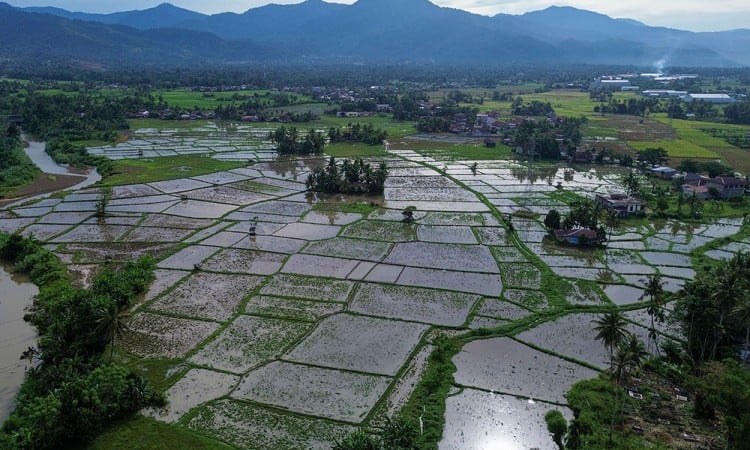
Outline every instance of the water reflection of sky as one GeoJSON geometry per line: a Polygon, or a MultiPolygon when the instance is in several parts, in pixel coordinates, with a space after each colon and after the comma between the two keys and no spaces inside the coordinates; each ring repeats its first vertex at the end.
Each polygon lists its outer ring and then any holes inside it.
{"type": "Polygon", "coordinates": [[[573,418],[570,410],[548,404],[521,399],[512,396],[500,395],[472,389],[465,389],[459,394],[449,397],[446,404],[446,422],[442,440],[439,445],[440,450],[523,450],[536,447],[542,450],[555,450],[556,446],[550,437],[543,418],[545,413],[551,409],[558,409],[569,419],[573,418]]]}

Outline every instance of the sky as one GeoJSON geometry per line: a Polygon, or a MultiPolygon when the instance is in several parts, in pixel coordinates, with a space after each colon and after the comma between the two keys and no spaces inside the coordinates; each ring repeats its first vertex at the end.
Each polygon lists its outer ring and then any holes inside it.
{"type": "MultiPolygon", "coordinates": [[[[668,0],[478,0],[430,0],[436,4],[442,6],[463,9],[477,14],[494,15],[498,13],[517,14],[542,9],[552,5],[561,6],[570,6],[594,11],[618,18],[632,18],[653,26],[664,26],[694,31],[715,31],[739,28],[750,28],[750,1],[745,0],[668,0]]],[[[208,14],[223,12],[242,12],[271,2],[267,0],[213,0],[209,2],[202,0],[4,0],[15,6],[53,6],[73,11],[100,13],[149,8],[166,1],[180,7],[208,14]]],[[[273,0],[273,3],[282,4],[300,3],[300,0],[273,0]]],[[[354,3],[355,0],[336,0],[337,3],[354,3]]]]}

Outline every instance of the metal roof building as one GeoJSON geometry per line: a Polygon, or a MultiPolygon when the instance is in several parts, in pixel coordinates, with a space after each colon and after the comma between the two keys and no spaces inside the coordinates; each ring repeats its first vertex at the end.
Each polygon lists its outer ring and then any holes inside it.
{"type": "Polygon", "coordinates": [[[727,94],[689,94],[685,100],[692,101],[704,101],[708,103],[719,104],[726,104],[736,102],[733,98],[727,94]]]}

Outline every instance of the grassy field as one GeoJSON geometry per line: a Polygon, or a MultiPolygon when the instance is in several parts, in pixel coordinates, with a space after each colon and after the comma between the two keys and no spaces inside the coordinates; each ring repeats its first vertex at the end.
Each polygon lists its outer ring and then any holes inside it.
{"type": "Polygon", "coordinates": [[[608,125],[606,120],[598,116],[592,116],[588,118],[589,122],[581,128],[584,137],[609,137],[616,138],[619,136],[619,132],[618,128],[608,125]]]}
{"type": "MultiPolygon", "coordinates": [[[[201,109],[213,109],[220,105],[225,105],[244,102],[255,94],[259,95],[262,99],[272,91],[264,90],[230,91],[220,92],[205,92],[194,91],[187,89],[174,89],[176,90],[158,91],[153,92],[154,96],[161,96],[170,106],[188,109],[196,108],[201,109]],[[236,96],[241,98],[237,100],[231,99],[236,96]],[[242,97],[248,97],[243,100],[242,97]]],[[[310,97],[298,94],[291,94],[282,93],[280,94],[295,95],[297,104],[309,103],[313,100],[310,97]]]]}
{"type": "Polygon", "coordinates": [[[207,450],[212,449],[227,450],[232,448],[222,443],[206,438],[179,427],[160,422],[140,415],[130,419],[119,422],[103,433],[95,440],[86,447],[80,448],[90,450],[129,450],[133,449],[166,450],[207,450]]]}
{"type": "Polygon", "coordinates": [[[543,87],[543,85],[538,83],[528,82],[530,83],[514,84],[502,84],[494,88],[472,88],[450,89],[442,89],[437,91],[429,92],[428,95],[432,101],[441,101],[446,98],[449,92],[456,90],[474,97],[483,97],[486,105],[492,97],[494,91],[501,93],[511,93],[515,95],[524,95],[533,93],[534,91],[543,87]]]}
{"type": "MultiPolygon", "coordinates": [[[[572,117],[584,116],[589,117],[596,115],[593,108],[599,104],[590,100],[588,92],[582,92],[574,90],[556,90],[548,92],[522,96],[525,102],[537,101],[546,102],[550,102],[557,115],[572,117]]],[[[622,100],[635,97],[636,93],[619,92],[614,94],[615,99],[622,100]]]]}
{"type": "Polygon", "coordinates": [[[132,119],[128,120],[129,125],[131,130],[144,129],[142,128],[163,129],[167,129],[184,128],[184,129],[204,127],[210,123],[206,120],[198,120],[192,121],[184,120],[164,120],[152,118],[147,119],[132,119]]]}
{"type": "MultiPolygon", "coordinates": [[[[343,127],[350,123],[355,124],[370,124],[376,128],[385,130],[388,134],[388,139],[390,140],[402,138],[416,133],[416,129],[413,122],[397,121],[386,115],[376,115],[371,117],[349,118],[340,118],[329,116],[323,116],[319,119],[313,122],[294,125],[300,128],[309,128],[311,127],[325,129],[332,127],[343,127]]],[[[266,127],[275,127],[280,124],[262,124],[266,127]]]]}
{"type": "Polygon", "coordinates": [[[733,125],[705,122],[700,122],[675,119],[671,120],[667,118],[657,118],[661,122],[670,125],[682,139],[686,140],[703,147],[716,148],[736,148],[721,138],[714,137],[701,130],[711,128],[750,131],[750,127],[744,127],[733,125]]]}
{"type": "Polygon", "coordinates": [[[720,159],[720,154],[687,140],[681,139],[676,140],[644,141],[630,141],[629,145],[637,150],[643,150],[647,148],[656,148],[660,147],[666,150],[670,157],[675,158],[713,159],[720,159]]]}
{"type": "Polygon", "coordinates": [[[341,143],[326,145],[325,152],[327,155],[339,158],[347,158],[371,156],[386,156],[387,154],[382,145],[371,146],[366,144],[359,143],[355,144],[341,143]]]}
{"type": "Polygon", "coordinates": [[[237,162],[221,161],[201,155],[181,155],[181,156],[115,161],[115,166],[120,173],[114,175],[103,180],[100,184],[104,186],[110,186],[127,184],[144,183],[202,175],[246,166],[245,163],[237,162]]]}
{"type": "MultiPolygon", "coordinates": [[[[512,149],[505,145],[499,145],[495,148],[488,148],[481,144],[462,144],[450,145],[443,142],[412,142],[408,146],[409,149],[414,149],[420,153],[429,156],[439,159],[448,160],[466,160],[470,161],[489,160],[507,159],[513,156],[512,149]]],[[[394,147],[399,148],[399,146],[394,147]]]]}
{"type": "MultiPolygon", "coordinates": [[[[588,93],[575,90],[554,90],[546,92],[534,93],[533,88],[528,90],[508,91],[521,96],[524,102],[538,101],[551,104],[555,111],[559,115],[572,117],[585,116],[591,119],[597,116],[593,108],[599,104],[590,100],[588,93]]],[[[510,102],[491,101],[491,93],[488,94],[487,90],[476,90],[468,89],[460,91],[477,97],[484,96],[483,104],[465,103],[461,106],[477,107],[480,111],[498,111],[507,116],[512,115],[510,102]]],[[[634,97],[636,93],[626,92],[618,92],[613,94],[615,99],[622,100],[634,97]]],[[[442,100],[449,92],[445,90],[431,93],[430,98],[434,101],[442,100]]]]}

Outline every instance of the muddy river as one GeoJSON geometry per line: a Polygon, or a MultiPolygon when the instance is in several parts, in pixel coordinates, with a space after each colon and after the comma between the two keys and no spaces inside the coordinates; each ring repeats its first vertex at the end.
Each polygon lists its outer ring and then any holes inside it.
{"type": "Polygon", "coordinates": [[[26,367],[30,364],[27,360],[21,360],[20,355],[28,348],[36,345],[36,332],[23,318],[25,308],[32,303],[33,297],[38,293],[38,289],[28,278],[14,274],[9,273],[10,269],[7,265],[0,264],[0,424],[7,418],[12,407],[15,396],[23,381],[26,367]]]}

